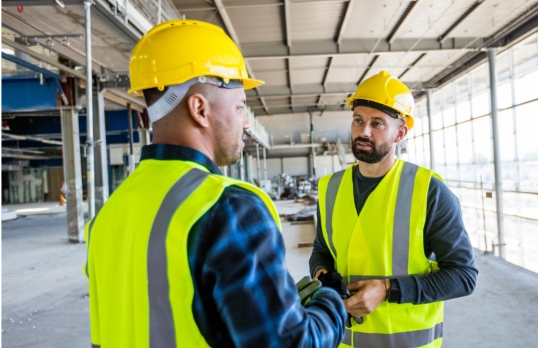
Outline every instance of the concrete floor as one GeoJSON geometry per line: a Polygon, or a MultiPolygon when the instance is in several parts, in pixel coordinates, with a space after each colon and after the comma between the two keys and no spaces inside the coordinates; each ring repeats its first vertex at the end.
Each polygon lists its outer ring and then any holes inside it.
{"type": "MultiPolygon", "coordinates": [[[[2,347],[67,347],[72,348],[89,346],[89,318],[86,279],[82,273],[85,256],[85,244],[68,244],[67,239],[65,212],[55,214],[29,215],[2,224],[2,347]]],[[[538,347],[538,275],[510,264],[491,256],[484,256],[476,252],[476,261],[480,272],[477,289],[473,295],[465,298],[447,301],[445,314],[444,347],[538,347]]],[[[293,225],[283,221],[283,234],[287,248],[287,262],[292,276],[297,280],[308,274],[308,264],[311,248],[298,248],[297,243],[313,241],[313,224],[293,225]]],[[[304,205],[278,201],[278,208],[281,213],[288,213],[302,209],[304,205]]]]}

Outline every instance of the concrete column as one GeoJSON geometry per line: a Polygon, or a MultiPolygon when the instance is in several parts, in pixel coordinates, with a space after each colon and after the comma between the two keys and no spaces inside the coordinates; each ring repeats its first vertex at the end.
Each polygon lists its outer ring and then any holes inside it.
{"type": "Polygon", "coordinates": [[[257,174],[257,178],[260,185],[261,187],[261,178],[260,161],[259,145],[260,144],[256,143],[256,154],[257,174]]]}
{"type": "Polygon", "coordinates": [[[430,153],[430,169],[435,170],[434,146],[433,131],[433,125],[432,121],[433,115],[433,102],[432,91],[431,89],[427,89],[427,107],[428,117],[429,131],[430,153]]]}
{"type": "Polygon", "coordinates": [[[495,49],[488,49],[487,53],[489,65],[490,89],[491,113],[493,145],[495,180],[496,203],[497,213],[498,244],[499,250],[499,256],[503,259],[505,259],[504,223],[502,178],[501,167],[499,123],[497,97],[497,80],[496,57],[496,53],[495,49]]]}
{"type": "Polygon", "coordinates": [[[143,146],[150,145],[151,141],[150,140],[150,131],[147,129],[138,129],[140,146],[142,147],[143,146]]]}
{"type": "Polygon", "coordinates": [[[130,176],[135,169],[134,146],[133,132],[132,117],[132,108],[130,103],[128,103],[127,106],[127,119],[128,123],[129,145],[129,163],[128,170],[130,176]]]}
{"type": "Polygon", "coordinates": [[[85,19],[85,37],[86,59],[86,77],[87,115],[87,176],[88,198],[88,210],[90,219],[95,216],[95,192],[94,169],[94,148],[93,125],[93,92],[92,88],[93,84],[92,79],[92,68],[91,31],[91,9],[92,1],[84,1],[85,19]]]}
{"type": "Polygon", "coordinates": [[[66,194],[68,229],[68,241],[73,243],[84,242],[84,220],[82,196],[82,174],[81,165],[80,142],[78,108],[70,107],[60,108],[62,131],[64,180],[67,188],[66,194]]]}
{"type": "Polygon", "coordinates": [[[242,151],[241,153],[239,165],[239,178],[241,181],[245,181],[245,171],[244,158],[244,154],[242,151]]]}
{"type": "Polygon", "coordinates": [[[316,177],[316,154],[315,152],[316,150],[313,145],[314,145],[314,136],[315,138],[314,127],[313,116],[312,112],[309,112],[310,120],[310,133],[311,147],[311,162],[311,177],[316,177]]]}
{"type": "Polygon", "coordinates": [[[106,89],[99,90],[99,87],[94,92],[94,96],[93,100],[94,104],[95,116],[93,120],[95,143],[95,169],[94,167],[95,175],[95,213],[97,214],[108,199],[109,195],[108,164],[105,119],[105,107],[104,96],[106,89]]]}
{"type": "Polygon", "coordinates": [[[264,180],[267,180],[267,168],[266,153],[266,149],[264,146],[263,151],[263,155],[264,171],[264,180]]]}

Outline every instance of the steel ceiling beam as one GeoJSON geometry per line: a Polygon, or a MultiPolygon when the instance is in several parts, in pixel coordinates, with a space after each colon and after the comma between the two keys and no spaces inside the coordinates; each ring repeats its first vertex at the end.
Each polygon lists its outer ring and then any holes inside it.
{"type": "Polygon", "coordinates": [[[484,0],[480,0],[474,2],[456,21],[439,36],[438,40],[441,44],[442,43],[446,40],[449,34],[460,24],[473,12],[484,2],[484,0]]]}
{"type": "Polygon", "coordinates": [[[381,55],[386,54],[394,54],[411,52],[415,53],[462,51],[475,51],[484,45],[486,38],[454,38],[450,41],[450,45],[443,45],[442,47],[436,38],[424,38],[418,44],[416,38],[395,39],[391,45],[384,40],[372,39],[346,39],[339,45],[332,40],[314,40],[297,42],[293,42],[293,46],[289,48],[283,43],[246,44],[241,46],[244,57],[248,60],[281,59],[297,58],[320,57],[351,56],[361,54],[370,54],[375,47],[375,54],[381,55]]]}
{"type": "Polygon", "coordinates": [[[417,8],[418,0],[411,0],[398,21],[387,37],[386,41],[390,44],[395,40],[399,32],[404,25],[407,20],[411,17],[411,12],[412,14],[413,10],[417,8]]]}
{"type": "MultiPolygon", "coordinates": [[[[238,36],[234,28],[230,18],[226,9],[222,1],[223,0],[213,0],[223,21],[227,31],[230,36],[238,47],[242,47],[239,40],[238,36]]],[[[249,77],[255,79],[253,72],[248,61],[245,58],[245,63],[247,71],[248,71],[249,77]]],[[[262,97],[259,98],[267,113],[268,109],[265,102],[262,97]]],[[[259,88],[255,88],[255,91],[259,94],[259,88]]]]}

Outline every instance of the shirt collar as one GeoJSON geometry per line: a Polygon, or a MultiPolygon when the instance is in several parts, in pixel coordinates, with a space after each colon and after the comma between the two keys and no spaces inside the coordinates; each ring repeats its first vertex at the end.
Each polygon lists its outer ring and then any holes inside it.
{"type": "Polygon", "coordinates": [[[195,162],[207,168],[211,173],[221,175],[222,174],[218,167],[211,159],[201,152],[192,148],[180,145],[162,144],[153,144],[149,145],[143,146],[141,153],[141,161],[148,159],[163,160],[178,160],[195,162]]]}

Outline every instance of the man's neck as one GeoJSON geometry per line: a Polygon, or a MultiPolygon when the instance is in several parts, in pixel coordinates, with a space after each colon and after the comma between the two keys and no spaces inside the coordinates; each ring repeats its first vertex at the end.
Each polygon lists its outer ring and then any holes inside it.
{"type": "Polygon", "coordinates": [[[362,176],[369,178],[376,178],[384,176],[392,167],[396,160],[395,154],[391,152],[391,153],[384,158],[384,159],[379,162],[375,163],[368,163],[359,161],[359,170],[362,176]]]}

